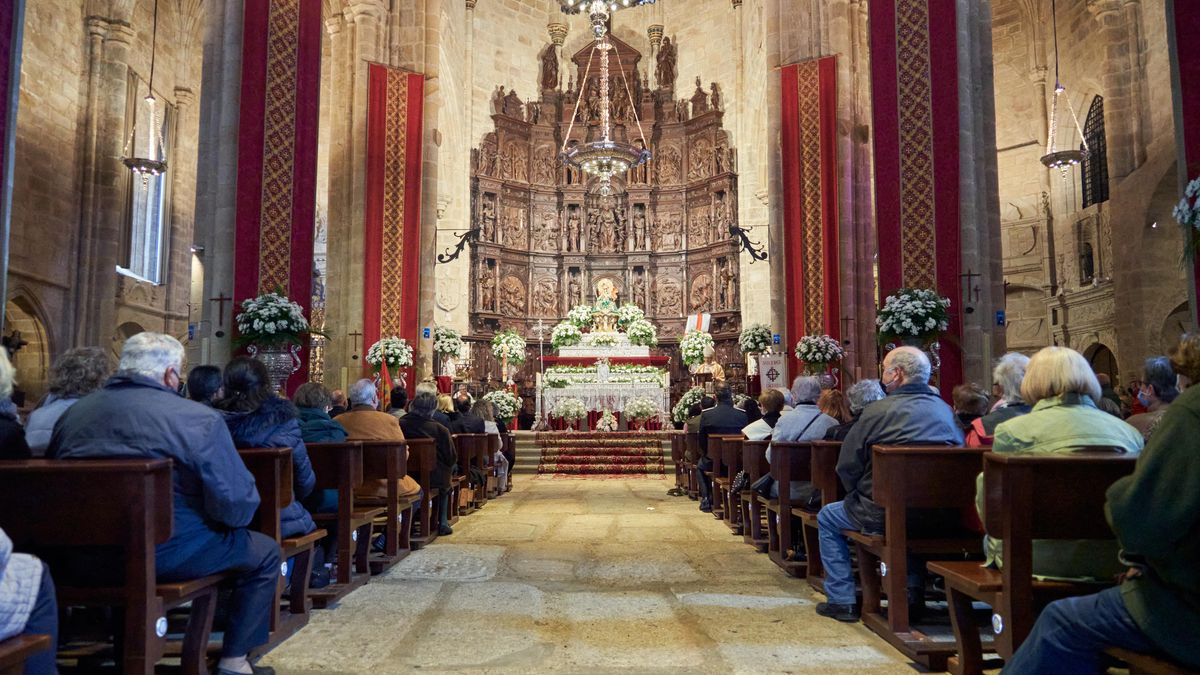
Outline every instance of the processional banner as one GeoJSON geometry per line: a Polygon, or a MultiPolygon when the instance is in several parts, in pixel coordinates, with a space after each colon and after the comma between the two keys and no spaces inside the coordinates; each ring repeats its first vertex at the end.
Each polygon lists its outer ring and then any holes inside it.
{"type": "Polygon", "coordinates": [[[825,334],[838,338],[840,333],[838,206],[836,56],[829,56],[786,66],[781,69],[782,101],[782,135],[784,218],[785,279],[787,288],[786,339],[793,345],[803,336],[825,334]]]}
{"type": "Polygon", "coordinates": [[[365,237],[364,296],[364,345],[369,346],[382,337],[394,336],[406,339],[414,348],[418,343],[418,316],[420,253],[420,214],[424,79],[422,75],[377,64],[369,64],[366,178],[364,216],[365,237]]]}
{"type": "MultiPolygon", "coordinates": [[[[238,151],[234,275],[234,303],[279,289],[301,306],[307,318],[311,310],[322,26],[322,3],[318,0],[245,0],[238,151]]],[[[303,347],[298,353],[302,364],[289,380],[288,392],[307,379],[309,350],[303,347]]]]}
{"type": "Polygon", "coordinates": [[[956,7],[955,0],[869,0],[873,134],[878,248],[878,283],[880,299],[902,287],[935,289],[952,301],[948,339],[941,340],[941,381],[944,395],[962,378],[961,327],[959,284],[960,257],[959,156],[959,124],[956,7]]]}

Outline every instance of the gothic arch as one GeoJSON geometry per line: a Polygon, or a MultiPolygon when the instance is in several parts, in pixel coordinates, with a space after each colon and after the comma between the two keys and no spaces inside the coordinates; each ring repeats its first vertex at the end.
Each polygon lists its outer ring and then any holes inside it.
{"type": "Polygon", "coordinates": [[[1111,349],[1104,344],[1098,342],[1092,344],[1082,352],[1084,356],[1097,374],[1108,374],[1114,384],[1116,384],[1119,371],[1118,364],[1115,356],[1111,349]]]}
{"type": "Polygon", "coordinates": [[[16,369],[17,393],[13,398],[19,407],[35,405],[46,392],[48,373],[53,351],[51,338],[44,312],[34,296],[19,289],[6,303],[6,319],[3,333],[7,336],[17,332],[25,343],[13,356],[13,364],[16,369]]]}

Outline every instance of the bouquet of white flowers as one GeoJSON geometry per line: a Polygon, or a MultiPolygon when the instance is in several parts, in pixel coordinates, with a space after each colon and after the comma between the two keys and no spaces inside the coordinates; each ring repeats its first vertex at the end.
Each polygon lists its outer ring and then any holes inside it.
{"type": "Polygon", "coordinates": [[[551,333],[551,340],[553,349],[577,345],[582,341],[583,334],[576,325],[568,321],[564,321],[555,326],[551,333]]]}
{"type": "Polygon", "coordinates": [[[595,430],[599,432],[616,432],[618,426],[616,418],[612,411],[605,409],[602,413],[597,423],[595,430]]]}
{"type": "Polygon", "coordinates": [[[927,339],[948,329],[950,300],[937,294],[935,290],[902,288],[886,298],[884,305],[877,314],[876,322],[881,342],[889,342],[893,340],[906,338],[927,339]]]}
{"type": "Polygon", "coordinates": [[[657,345],[657,329],[652,323],[644,319],[638,319],[629,324],[626,332],[631,344],[641,346],[653,346],[657,345]]]}
{"type": "Polygon", "coordinates": [[[382,338],[370,346],[366,355],[366,363],[379,370],[385,362],[389,369],[413,366],[413,350],[406,340],[393,336],[382,338]]]}
{"type": "Polygon", "coordinates": [[[604,333],[590,332],[585,342],[588,344],[594,346],[611,346],[617,344],[617,338],[616,334],[610,333],[604,333]]]}
{"type": "Polygon", "coordinates": [[[591,305],[579,305],[572,308],[567,315],[567,320],[581,330],[589,328],[593,325],[593,317],[594,311],[591,305]]]}
{"type": "Polygon", "coordinates": [[[693,405],[700,402],[706,393],[702,387],[694,387],[683,394],[680,399],[672,409],[671,417],[674,422],[681,423],[687,422],[688,418],[688,409],[693,405]]]}
{"type": "Polygon", "coordinates": [[[492,341],[492,354],[499,359],[506,359],[510,365],[518,365],[526,361],[526,341],[513,330],[509,329],[495,335],[492,341]]]}
{"type": "Polygon", "coordinates": [[[655,417],[659,412],[658,404],[648,398],[640,397],[629,401],[625,404],[624,413],[632,420],[646,420],[655,417]]]}
{"type": "Polygon", "coordinates": [[[521,406],[521,402],[519,398],[508,390],[496,390],[484,395],[482,398],[491,403],[495,412],[495,417],[501,421],[508,422],[516,418],[519,412],[521,406]]]}
{"type": "Polygon", "coordinates": [[[563,419],[568,422],[577,421],[583,419],[587,416],[587,410],[584,404],[580,399],[572,397],[568,397],[560,400],[554,408],[553,415],[563,419]]]}
{"type": "Polygon", "coordinates": [[[617,311],[617,325],[619,328],[626,329],[635,322],[644,319],[645,315],[643,310],[635,304],[628,303],[621,306],[617,311]]]}
{"type": "Polygon", "coordinates": [[[683,363],[687,366],[697,365],[703,363],[705,348],[714,346],[714,340],[710,333],[692,330],[689,330],[681,340],[679,345],[682,356],[683,363]]]}
{"type": "Polygon", "coordinates": [[[1198,249],[1200,249],[1200,177],[1189,182],[1186,187],[1183,198],[1173,210],[1173,215],[1176,220],[1184,229],[1184,236],[1185,244],[1183,257],[1185,261],[1192,262],[1198,249]]]}
{"type": "Polygon", "coordinates": [[[759,354],[764,353],[770,350],[773,340],[773,334],[771,328],[765,324],[757,323],[744,328],[739,335],[739,346],[741,351],[746,354],[759,354]]]}
{"type": "Polygon", "coordinates": [[[452,356],[456,357],[460,354],[463,343],[461,336],[458,331],[451,328],[441,326],[434,328],[433,335],[433,351],[437,354],[444,356],[452,356]]]}
{"type": "Polygon", "coordinates": [[[302,335],[309,331],[309,325],[299,304],[276,292],[270,292],[241,302],[242,311],[235,318],[239,334],[238,344],[254,344],[260,347],[271,347],[289,344],[303,345],[302,335]]]}
{"type": "Polygon", "coordinates": [[[845,352],[838,340],[823,334],[802,337],[795,347],[795,355],[813,371],[823,370],[826,365],[838,362],[845,358],[845,352]]]}

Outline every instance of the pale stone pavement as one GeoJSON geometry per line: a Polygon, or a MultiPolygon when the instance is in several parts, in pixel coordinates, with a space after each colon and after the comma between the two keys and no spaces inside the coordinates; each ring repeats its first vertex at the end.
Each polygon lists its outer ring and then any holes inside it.
{"type": "Polygon", "coordinates": [[[914,666],[860,624],[846,625],[814,615],[813,607],[820,598],[801,581],[789,578],[687,498],[667,497],[667,479],[559,479],[518,476],[514,491],[460,521],[453,536],[442,538],[347,597],[335,609],[315,611],[310,625],[262,659],[281,675],[426,672],[566,673],[687,671],[722,672],[913,673],[914,666]]]}

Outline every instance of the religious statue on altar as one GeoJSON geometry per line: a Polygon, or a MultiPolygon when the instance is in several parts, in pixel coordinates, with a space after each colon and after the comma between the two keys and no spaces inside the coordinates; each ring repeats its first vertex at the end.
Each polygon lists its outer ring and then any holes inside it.
{"type": "Polygon", "coordinates": [[[700,364],[692,366],[690,370],[697,385],[703,385],[710,381],[715,382],[722,382],[726,379],[723,367],[715,361],[715,349],[711,346],[707,346],[704,351],[704,361],[700,364]]]}
{"type": "Polygon", "coordinates": [[[595,311],[593,316],[594,328],[597,332],[609,333],[616,332],[618,319],[617,291],[613,281],[609,279],[601,279],[596,285],[597,301],[594,307],[595,311]]]}

